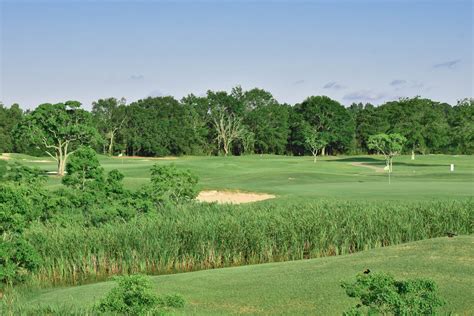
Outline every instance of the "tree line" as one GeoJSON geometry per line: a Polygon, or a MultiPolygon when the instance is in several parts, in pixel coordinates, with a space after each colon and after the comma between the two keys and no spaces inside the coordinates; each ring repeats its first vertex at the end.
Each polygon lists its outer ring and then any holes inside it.
{"type": "MultiPolygon", "coordinates": [[[[299,155],[322,155],[374,153],[378,151],[369,145],[369,137],[378,134],[399,134],[406,138],[403,153],[435,153],[474,154],[474,112],[473,99],[464,99],[453,106],[421,97],[403,98],[376,106],[369,103],[352,104],[347,107],[326,96],[312,96],[295,105],[278,102],[270,92],[257,88],[245,91],[239,86],[229,91],[208,91],[205,96],[188,95],[180,100],[170,96],[160,97],[151,97],[127,104],[125,99],[107,98],[93,102],[91,111],[84,110],[79,102],[71,101],[55,104],[41,104],[33,110],[23,111],[16,103],[9,108],[0,104],[0,152],[16,152],[37,155],[47,154],[64,163],[67,157],[80,145],[92,146],[100,153],[111,155],[122,154],[132,156],[276,154],[299,155]]],[[[65,165],[57,166],[64,171],[65,165]]]]}

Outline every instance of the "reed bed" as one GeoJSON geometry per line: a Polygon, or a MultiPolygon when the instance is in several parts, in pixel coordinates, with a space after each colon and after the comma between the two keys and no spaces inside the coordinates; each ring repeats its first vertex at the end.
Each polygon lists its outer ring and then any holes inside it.
{"type": "Polygon", "coordinates": [[[26,236],[42,257],[41,267],[33,276],[34,283],[54,285],[77,284],[105,279],[112,275],[132,273],[164,274],[241,265],[312,258],[345,254],[369,249],[436,237],[445,236],[448,231],[464,234],[471,234],[473,230],[474,200],[455,201],[397,202],[322,201],[313,203],[306,202],[266,203],[241,206],[230,206],[194,204],[135,219],[126,223],[110,224],[96,228],[76,226],[62,227],[40,224],[34,225],[26,232],[26,236]]]}

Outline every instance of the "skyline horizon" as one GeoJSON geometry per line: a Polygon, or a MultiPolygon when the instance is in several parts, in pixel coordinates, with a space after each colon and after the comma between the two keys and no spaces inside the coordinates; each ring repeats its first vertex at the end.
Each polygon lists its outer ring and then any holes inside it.
{"type": "MultiPolygon", "coordinates": [[[[276,98],[272,91],[260,87],[256,87],[245,89],[240,85],[236,85],[228,90],[209,90],[215,92],[219,92],[224,91],[230,94],[232,89],[236,87],[242,87],[244,91],[249,91],[253,89],[259,89],[271,93],[275,100],[280,104],[286,104],[290,106],[294,106],[303,102],[308,98],[316,96],[326,96],[336,101],[347,108],[354,104],[360,104],[364,105],[370,104],[376,107],[378,107],[386,103],[398,101],[406,98],[410,99],[415,98],[428,99],[441,104],[447,104],[451,106],[455,106],[460,102],[467,99],[474,99],[474,97],[464,97],[460,98],[453,103],[443,101],[430,98],[422,95],[404,96],[400,96],[378,102],[374,102],[366,101],[367,102],[357,101],[345,102],[324,94],[319,94],[309,95],[298,101],[293,103],[283,102],[276,98]]],[[[178,97],[170,94],[150,95],[140,98],[131,100],[124,97],[109,96],[109,97],[98,98],[89,103],[85,103],[80,100],[71,98],[62,100],[40,102],[36,104],[29,106],[16,102],[9,104],[5,104],[1,99],[0,102],[4,107],[9,108],[14,105],[18,105],[23,110],[32,110],[43,104],[51,104],[64,103],[68,101],[76,101],[80,102],[82,109],[91,110],[94,102],[101,100],[112,98],[119,100],[124,99],[127,106],[135,102],[149,98],[164,97],[171,97],[180,102],[183,98],[192,94],[193,95],[199,97],[206,97],[207,91],[204,93],[197,94],[193,93],[189,93],[178,97]]]]}

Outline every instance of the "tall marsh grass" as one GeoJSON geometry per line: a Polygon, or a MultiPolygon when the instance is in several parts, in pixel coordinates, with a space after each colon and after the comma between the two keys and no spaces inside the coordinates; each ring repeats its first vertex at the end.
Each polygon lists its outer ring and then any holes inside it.
{"type": "Polygon", "coordinates": [[[97,228],[75,226],[65,227],[35,225],[27,231],[26,236],[38,251],[43,260],[40,268],[32,278],[40,284],[74,284],[104,279],[111,275],[126,273],[140,273],[161,274],[240,265],[300,259],[346,254],[368,249],[435,237],[445,236],[449,230],[461,234],[471,234],[473,229],[474,200],[459,201],[389,202],[328,201],[324,202],[281,203],[270,202],[245,206],[191,205],[151,216],[136,219],[126,223],[111,224],[97,228]]]}

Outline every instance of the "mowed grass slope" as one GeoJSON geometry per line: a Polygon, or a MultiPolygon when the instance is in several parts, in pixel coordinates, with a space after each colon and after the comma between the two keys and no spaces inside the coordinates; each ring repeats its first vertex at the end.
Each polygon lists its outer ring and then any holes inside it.
{"type": "MultiPolygon", "coordinates": [[[[168,160],[148,158],[111,158],[102,156],[100,160],[105,170],[118,169],[125,174],[124,182],[128,188],[135,189],[148,181],[150,168],[154,163],[163,164],[173,163],[180,167],[189,169],[199,176],[199,185],[201,189],[222,189],[262,192],[276,194],[279,198],[302,199],[323,198],[407,200],[458,198],[472,197],[474,192],[474,160],[472,156],[430,155],[419,155],[413,162],[409,156],[396,157],[392,177],[392,182],[389,186],[387,174],[364,166],[384,167],[384,159],[380,156],[347,156],[319,158],[317,163],[313,163],[312,157],[296,157],[264,155],[233,157],[182,157],[168,160]],[[450,163],[455,164],[455,172],[449,172],[450,163]],[[353,165],[362,162],[362,166],[353,165]]],[[[12,154],[12,160],[51,171],[55,170],[55,162],[44,162],[49,158],[37,158],[12,154]]],[[[59,186],[60,178],[50,177],[49,186],[59,186]]]]}
{"type": "MultiPolygon", "coordinates": [[[[274,263],[151,277],[158,294],[179,293],[183,295],[187,302],[185,309],[177,312],[185,314],[206,315],[241,314],[333,315],[338,315],[351,306],[355,305],[356,301],[347,297],[340,285],[340,281],[353,280],[356,274],[367,268],[375,272],[390,272],[398,278],[411,278],[424,277],[434,279],[439,287],[441,296],[447,301],[447,305],[441,309],[445,312],[454,312],[461,315],[473,315],[474,309],[474,236],[460,236],[452,238],[444,237],[366,251],[357,254],[280,263],[274,263]]],[[[104,282],[82,286],[33,291],[29,290],[28,299],[18,303],[19,306],[32,307],[40,305],[80,307],[91,306],[114,286],[114,282],[104,282]]]]}

